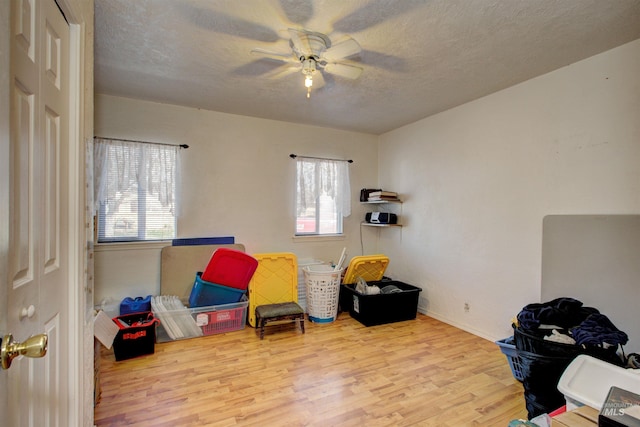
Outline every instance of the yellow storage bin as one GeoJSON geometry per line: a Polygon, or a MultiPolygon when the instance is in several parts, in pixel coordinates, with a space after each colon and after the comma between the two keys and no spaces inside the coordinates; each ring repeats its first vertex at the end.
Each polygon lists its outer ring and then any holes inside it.
{"type": "Polygon", "coordinates": [[[381,281],[390,259],[386,256],[381,254],[376,255],[358,256],[352,258],[344,275],[343,284],[351,284],[355,283],[358,277],[362,277],[366,282],[375,281],[381,281]]]}
{"type": "Polygon", "coordinates": [[[298,272],[296,255],[292,253],[265,253],[263,254],[252,254],[253,257],[258,260],[258,266],[249,284],[249,323],[252,327],[256,327],[256,323],[255,308],[260,305],[281,303],[284,302],[298,302],[298,272]]]}

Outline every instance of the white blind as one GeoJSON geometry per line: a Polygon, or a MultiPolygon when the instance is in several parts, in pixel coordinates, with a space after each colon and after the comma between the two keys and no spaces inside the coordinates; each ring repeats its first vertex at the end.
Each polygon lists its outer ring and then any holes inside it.
{"type": "Polygon", "coordinates": [[[179,159],[177,146],[96,138],[94,146],[94,192],[98,217],[98,241],[162,240],[175,238],[176,232],[175,222],[176,186],[179,159]]]}
{"type": "Polygon", "coordinates": [[[333,234],[342,233],[342,218],[350,215],[351,211],[349,170],[347,161],[311,158],[297,158],[296,221],[296,234],[333,234]]]}

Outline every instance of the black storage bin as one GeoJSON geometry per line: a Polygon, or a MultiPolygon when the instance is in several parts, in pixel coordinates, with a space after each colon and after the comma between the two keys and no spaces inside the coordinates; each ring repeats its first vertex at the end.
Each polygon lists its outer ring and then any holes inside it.
{"type": "Polygon", "coordinates": [[[564,395],[556,389],[559,380],[568,365],[580,354],[586,354],[617,365],[621,365],[621,359],[616,353],[616,346],[608,349],[596,348],[584,348],[580,346],[555,342],[544,339],[544,335],[538,335],[514,326],[514,336],[517,353],[521,363],[525,401],[529,419],[545,413],[552,412],[565,404],[564,395]]]}
{"type": "Polygon", "coordinates": [[[576,356],[544,356],[521,350],[516,350],[521,364],[523,377],[524,397],[529,419],[545,413],[549,413],[565,405],[565,397],[557,388],[558,381],[567,367],[576,356]]]}
{"type": "Polygon", "coordinates": [[[120,328],[113,343],[114,354],[116,361],[126,360],[143,355],[153,354],[155,349],[156,333],[156,324],[159,323],[154,317],[152,312],[141,312],[116,317],[112,319],[120,328]]]}
{"type": "Polygon", "coordinates": [[[544,335],[531,332],[518,327],[514,329],[514,335],[517,351],[526,351],[544,356],[558,357],[569,357],[574,358],[581,354],[587,354],[591,356],[608,362],[618,366],[623,366],[621,358],[617,355],[617,346],[612,346],[607,349],[591,346],[585,348],[581,346],[570,344],[560,343],[544,339],[544,335]]]}
{"type": "Polygon", "coordinates": [[[420,288],[399,281],[389,280],[377,282],[373,281],[367,283],[370,285],[376,285],[382,288],[386,286],[393,285],[400,289],[402,292],[372,295],[365,295],[355,292],[355,284],[345,284],[341,286],[341,296],[340,300],[342,309],[349,312],[351,316],[366,326],[371,326],[402,321],[415,319],[417,314],[417,310],[420,288]]]}

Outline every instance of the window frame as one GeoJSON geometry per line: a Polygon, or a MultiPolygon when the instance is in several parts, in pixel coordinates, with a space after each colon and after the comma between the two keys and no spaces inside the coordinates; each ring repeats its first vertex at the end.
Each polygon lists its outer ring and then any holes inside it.
{"type": "Polygon", "coordinates": [[[182,146],[168,144],[95,137],[94,142],[98,141],[105,144],[105,150],[110,150],[109,145],[131,151],[127,156],[132,156],[131,152],[139,150],[135,155],[141,158],[145,157],[141,153],[152,146],[156,150],[161,149],[167,151],[162,156],[170,156],[171,178],[158,181],[164,185],[170,181],[171,190],[165,207],[170,207],[173,234],[154,238],[146,237],[151,230],[147,229],[148,222],[148,199],[155,197],[159,192],[147,191],[142,183],[145,178],[140,170],[146,168],[153,164],[151,160],[143,166],[143,162],[136,164],[136,180],[125,190],[135,194],[136,214],[136,223],[135,236],[130,235],[124,236],[106,236],[107,201],[100,201],[100,191],[106,184],[102,183],[101,179],[121,179],[118,177],[110,176],[107,171],[102,172],[104,176],[99,176],[97,161],[97,149],[94,145],[94,175],[95,225],[95,244],[124,243],[136,243],[168,241],[176,238],[178,234],[177,225],[177,210],[178,190],[179,158],[178,151],[182,146]]]}
{"type": "MultiPolygon", "coordinates": [[[[294,214],[295,220],[294,238],[344,236],[344,216],[349,216],[343,214],[344,208],[339,205],[339,200],[345,198],[349,199],[350,195],[348,175],[348,170],[346,167],[343,172],[338,172],[338,166],[335,165],[336,162],[343,162],[347,166],[347,161],[341,161],[330,159],[297,156],[296,165],[294,214]],[[313,230],[303,231],[307,224],[305,221],[302,232],[300,229],[300,222],[311,219],[309,217],[300,216],[301,203],[306,206],[306,202],[301,202],[301,196],[303,183],[300,177],[305,173],[299,169],[305,167],[305,162],[313,165],[313,212],[313,230]],[[322,175],[322,167],[324,161],[325,167],[329,167],[330,164],[334,164],[334,181],[328,186],[334,188],[334,192],[333,197],[327,194],[324,196],[331,197],[331,201],[334,205],[329,216],[334,218],[328,218],[322,215],[322,204],[321,197],[323,197],[321,185],[328,177],[322,175]],[[323,232],[322,229],[324,221],[330,222],[335,221],[335,227],[333,231],[329,232],[323,232]],[[343,187],[341,180],[346,180],[346,191],[343,187]],[[341,195],[340,192],[347,192],[341,195]]],[[[350,203],[348,212],[350,215],[350,203]]]]}

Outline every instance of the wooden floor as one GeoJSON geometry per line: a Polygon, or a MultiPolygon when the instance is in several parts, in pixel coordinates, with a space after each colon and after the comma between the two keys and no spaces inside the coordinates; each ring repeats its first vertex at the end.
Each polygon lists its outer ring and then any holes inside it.
{"type": "Polygon", "coordinates": [[[116,363],[112,352],[102,347],[100,365],[101,399],[95,410],[95,422],[97,426],[311,426],[506,426],[511,419],[526,417],[522,386],[513,377],[506,358],[495,344],[423,315],[414,320],[366,328],[343,312],[334,323],[322,324],[306,323],[307,330],[304,336],[290,324],[271,327],[261,342],[251,326],[236,332],[155,345],[155,354],[116,363]]]}

